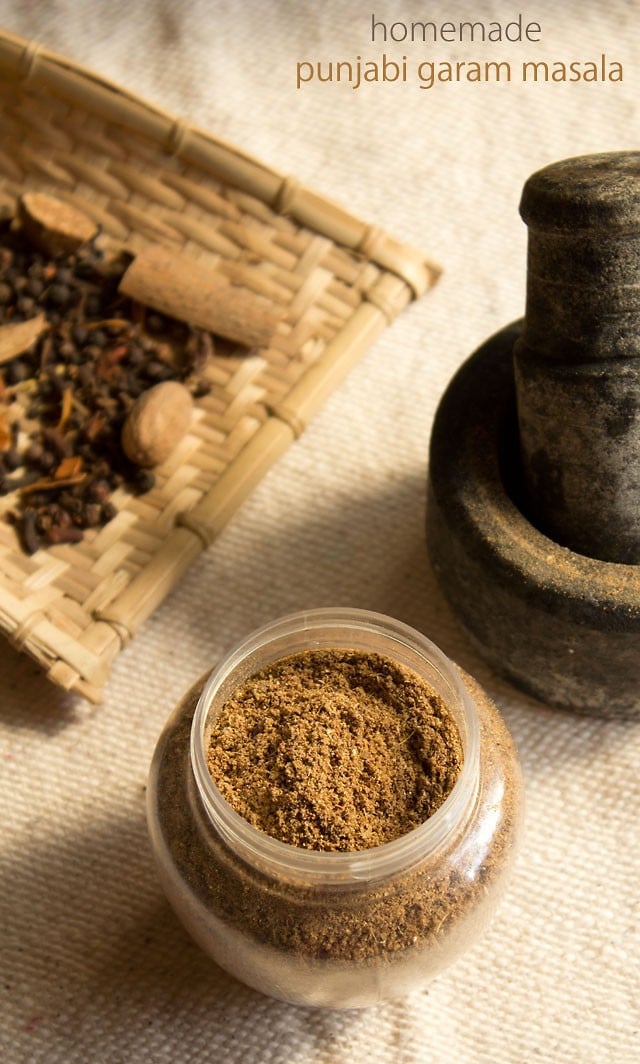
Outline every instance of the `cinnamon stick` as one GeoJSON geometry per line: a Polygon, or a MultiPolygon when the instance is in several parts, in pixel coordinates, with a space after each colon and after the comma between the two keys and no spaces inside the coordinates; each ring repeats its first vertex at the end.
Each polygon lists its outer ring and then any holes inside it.
{"type": "Polygon", "coordinates": [[[284,315],[284,310],[245,288],[234,285],[216,269],[182,254],[172,252],[157,245],[146,249],[136,256],[121,280],[119,290],[125,295],[150,307],[159,312],[227,338],[248,347],[263,347],[268,345],[277,325],[284,315]]]}

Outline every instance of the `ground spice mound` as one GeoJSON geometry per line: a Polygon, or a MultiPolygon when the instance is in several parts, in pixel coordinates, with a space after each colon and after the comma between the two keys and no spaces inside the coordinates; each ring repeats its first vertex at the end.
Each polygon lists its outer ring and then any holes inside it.
{"type": "Polygon", "coordinates": [[[441,697],[417,674],[382,655],[346,649],[305,651],[279,660],[247,679],[224,704],[213,726],[208,751],[208,768],[222,795],[245,820],[272,837],[303,848],[331,851],[354,851],[374,847],[404,835],[431,817],[451,792],[462,766],[462,744],[454,719],[441,697]]]}

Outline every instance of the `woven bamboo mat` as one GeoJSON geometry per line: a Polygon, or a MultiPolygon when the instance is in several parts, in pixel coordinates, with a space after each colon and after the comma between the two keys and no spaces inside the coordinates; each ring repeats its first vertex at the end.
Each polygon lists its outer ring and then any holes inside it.
{"type": "Polygon", "coordinates": [[[112,660],[204,548],[208,547],[274,461],[303,430],[307,422],[377,336],[411,300],[423,294],[437,278],[437,271],[419,252],[244,153],[35,44],[0,31],[0,215],[12,215],[17,197],[27,189],[39,189],[76,204],[101,225],[103,234],[135,253],[151,243],[182,250],[215,266],[233,282],[264,295],[285,309],[285,317],[270,345],[243,356],[214,356],[208,371],[213,390],[197,402],[190,431],[158,473],[155,489],[138,498],[119,490],[112,496],[119,513],[105,528],[88,532],[81,544],[52,546],[28,557],[20,548],[14,530],[0,519],[0,628],[15,646],[37,659],[53,682],[99,702],[112,660]]]}

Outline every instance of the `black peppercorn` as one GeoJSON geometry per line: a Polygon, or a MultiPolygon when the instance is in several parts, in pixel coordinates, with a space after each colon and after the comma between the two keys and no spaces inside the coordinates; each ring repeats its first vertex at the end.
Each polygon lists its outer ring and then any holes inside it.
{"type": "Polygon", "coordinates": [[[44,289],[44,284],[40,277],[32,276],[28,278],[26,289],[29,295],[35,299],[39,298],[42,294],[44,289]]]}
{"type": "Polygon", "coordinates": [[[48,303],[56,307],[66,307],[70,300],[71,292],[67,285],[59,283],[53,283],[48,290],[47,297],[48,303]]]}
{"type": "Polygon", "coordinates": [[[10,471],[16,470],[21,464],[21,458],[16,448],[12,447],[4,452],[3,457],[3,462],[6,469],[10,471]]]}
{"type": "Polygon", "coordinates": [[[30,376],[29,368],[23,360],[15,359],[6,365],[4,372],[4,379],[6,384],[11,385],[17,384],[26,379],[30,376]]]}

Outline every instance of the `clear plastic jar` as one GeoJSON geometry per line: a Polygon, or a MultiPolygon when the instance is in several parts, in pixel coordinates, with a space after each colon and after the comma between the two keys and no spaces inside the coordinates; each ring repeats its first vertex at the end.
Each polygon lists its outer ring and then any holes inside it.
{"type": "Polygon", "coordinates": [[[207,679],[196,684],[170,718],[159,740],[152,763],[148,791],[148,818],[152,843],[166,895],[188,931],[215,961],[246,984],[277,998],[299,1004],[338,1007],[363,1007],[421,988],[477,939],[500,897],[513,856],[521,818],[521,783],[515,749],[500,715],[479,686],[450,662],[435,645],[416,631],[388,617],[353,609],[323,609],[291,615],[259,630],[232,651],[207,679]],[[223,798],[206,768],[206,752],[211,725],[219,709],[238,685],[272,661],[304,650],[338,647],[382,654],[413,670],[436,690],[455,717],[463,744],[463,766],[452,791],[432,817],[409,833],[387,844],[356,852],[325,852],[295,847],[265,835],[242,819],[223,798]]]}

